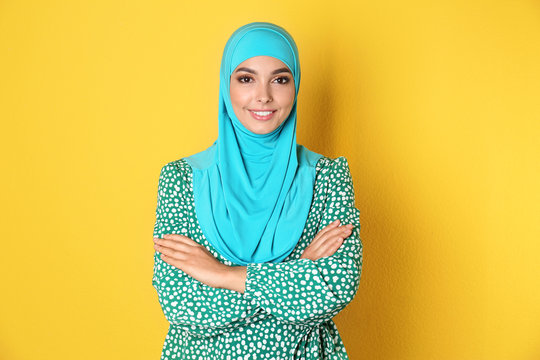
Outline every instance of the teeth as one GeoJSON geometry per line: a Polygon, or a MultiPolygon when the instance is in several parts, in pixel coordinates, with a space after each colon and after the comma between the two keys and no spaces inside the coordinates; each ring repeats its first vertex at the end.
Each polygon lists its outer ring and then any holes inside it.
{"type": "Polygon", "coordinates": [[[261,116],[266,116],[272,113],[272,111],[261,112],[257,112],[253,111],[256,115],[261,116]]]}

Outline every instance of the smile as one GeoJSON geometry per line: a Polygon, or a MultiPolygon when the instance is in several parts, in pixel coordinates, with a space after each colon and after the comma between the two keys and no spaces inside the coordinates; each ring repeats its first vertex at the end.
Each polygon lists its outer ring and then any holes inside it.
{"type": "Polygon", "coordinates": [[[249,111],[253,118],[257,119],[258,120],[267,120],[271,119],[276,111],[277,110],[271,111],[255,111],[249,110],[249,111]]]}

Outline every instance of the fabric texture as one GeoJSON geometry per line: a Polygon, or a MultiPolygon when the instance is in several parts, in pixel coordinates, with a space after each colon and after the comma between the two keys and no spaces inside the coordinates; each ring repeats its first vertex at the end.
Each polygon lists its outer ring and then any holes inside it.
{"type": "Polygon", "coordinates": [[[195,210],[203,232],[210,243],[227,259],[238,265],[245,265],[249,263],[280,262],[288,256],[296,246],[307,218],[312,197],[315,178],[315,165],[322,156],[296,143],[297,101],[301,74],[297,47],[289,33],[279,26],[264,22],[254,22],[241,27],[232,34],[224,48],[220,70],[219,111],[219,132],[217,140],[206,150],[184,158],[193,170],[193,185],[195,210]],[[281,60],[290,70],[294,78],[295,92],[294,104],[288,117],[272,132],[265,134],[256,134],[247,129],[238,119],[232,107],[230,96],[230,79],[232,73],[240,63],[254,56],[270,56],[281,60]]]}
{"type": "MultiPolygon", "coordinates": [[[[316,165],[314,191],[309,213],[299,241],[284,262],[251,263],[247,265],[246,289],[244,293],[211,287],[191,277],[179,269],[161,260],[159,252],[154,253],[154,269],[152,283],[157,292],[161,307],[170,326],[164,342],[161,360],[196,359],[214,360],[233,359],[267,359],[280,360],[349,359],[345,347],[332,318],[350,303],[357,293],[361,274],[363,249],[360,237],[359,211],[355,206],[354,188],[348,163],[344,156],[333,159],[321,157],[316,165]],[[353,232],[333,255],[314,260],[299,258],[320,230],[338,218],[342,224],[354,224],[353,232]]],[[[231,266],[235,265],[223,256],[206,238],[194,210],[193,170],[183,158],[163,165],[159,179],[156,218],[153,236],[161,238],[164,234],[173,233],[186,235],[209,250],[219,261],[231,266]]]]}

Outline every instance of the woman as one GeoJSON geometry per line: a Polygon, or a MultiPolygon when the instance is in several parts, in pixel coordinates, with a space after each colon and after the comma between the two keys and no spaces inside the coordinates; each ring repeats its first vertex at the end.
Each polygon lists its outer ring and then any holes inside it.
{"type": "Polygon", "coordinates": [[[358,288],[362,264],[362,243],[359,237],[359,212],[354,203],[354,190],[347,160],[343,157],[331,159],[311,151],[296,142],[297,97],[300,81],[300,67],[297,48],[293,39],[283,28],[267,22],[254,22],[241,27],[232,34],[224,49],[220,73],[219,133],[216,141],[204,151],[166,164],[161,170],[154,233],[155,248],[153,285],[157,291],[160,304],[170,325],[160,359],[349,359],[332,318],[354,298],[358,288]]]}

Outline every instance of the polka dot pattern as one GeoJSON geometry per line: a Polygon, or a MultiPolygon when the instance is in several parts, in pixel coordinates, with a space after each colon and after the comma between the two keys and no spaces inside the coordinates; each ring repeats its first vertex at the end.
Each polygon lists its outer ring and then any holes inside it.
{"type": "MultiPolygon", "coordinates": [[[[347,159],[343,156],[335,159],[323,157],[317,162],[314,195],[304,231],[295,249],[282,263],[251,263],[247,265],[246,289],[243,294],[232,290],[213,288],[189,276],[181,270],[162,261],[158,252],[154,252],[153,286],[156,290],[163,313],[170,324],[162,350],[161,360],[181,359],[349,359],[335,323],[331,319],[353,300],[358,290],[362,266],[362,243],[360,237],[359,211],[355,206],[354,188],[347,159]],[[339,218],[343,224],[354,224],[353,232],[333,255],[316,260],[300,259],[301,254],[321,229],[339,218]]],[[[171,233],[185,235],[207,248],[218,260],[227,265],[237,265],[222,257],[205,238],[195,215],[192,181],[192,169],[182,158],[162,166],[159,181],[154,238],[171,233]]]]}

